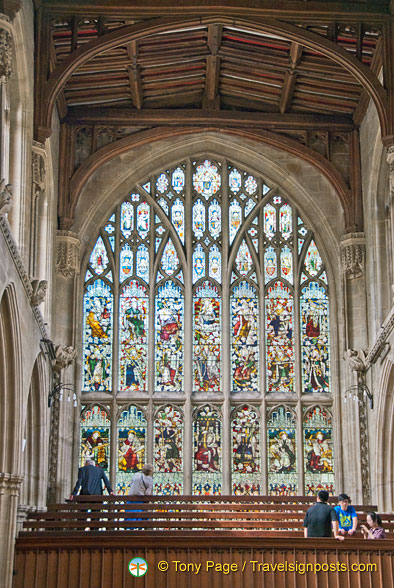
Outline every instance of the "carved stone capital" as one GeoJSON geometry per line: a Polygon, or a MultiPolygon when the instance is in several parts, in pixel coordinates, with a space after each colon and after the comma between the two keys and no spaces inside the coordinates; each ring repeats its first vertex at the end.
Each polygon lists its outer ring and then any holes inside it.
{"type": "Polygon", "coordinates": [[[366,371],[366,355],[365,351],[361,350],[348,349],[344,353],[343,358],[352,371],[354,371],[357,373],[362,373],[366,371]]]}
{"type": "Polygon", "coordinates": [[[4,82],[8,81],[12,74],[12,37],[9,31],[2,27],[0,22],[0,82],[4,82]]]}
{"type": "Polygon", "coordinates": [[[19,496],[19,492],[21,484],[23,481],[24,477],[19,475],[14,475],[7,473],[0,473],[0,495],[19,496]]]}
{"type": "Polygon", "coordinates": [[[64,369],[70,365],[75,359],[77,353],[75,349],[71,346],[66,346],[58,345],[55,349],[55,358],[52,362],[53,370],[59,374],[63,368],[64,369]]]}
{"type": "Polygon", "coordinates": [[[365,271],[365,234],[361,232],[359,233],[349,233],[342,236],[341,241],[341,258],[342,270],[346,277],[346,278],[351,279],[357,278],[363,276],[365,271]]]}
{"type": "Polygon", "coordinates": [[[46,295],[48,283],[46,280],[31,279],[32,291],[33,289],[30,299],[33,306],[39,306],[44,300],[46,295]]]}
{"type": "Polygon", "coordinates": [[[10,211],[12,206],[13,186],[9,184],[5,184],[4,178],[0,183],[0,216],[4,216],[6,214],[10,211]]]}
{"type": "Polygon", "coordinates": [[[80,273],[80,241],[77,235],[70,231],[57,231],[57,247],[56,268],[56,272],[64,277],[68,278],[73,277],[80,273]]]}

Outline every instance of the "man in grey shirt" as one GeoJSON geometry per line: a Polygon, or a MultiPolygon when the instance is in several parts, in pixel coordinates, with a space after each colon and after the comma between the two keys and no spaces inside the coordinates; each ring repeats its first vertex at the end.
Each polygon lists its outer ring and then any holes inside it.
{"type": "Polygon", "coordinates": [[[327,502],[329,495],[326,490],[320,490],[317,495],[317,503],[307,510],[304,520],[304,537],[331,537],[332,531],[334,532],[334,537],[339,540],[344,540],[343,536],[339,535],[338,519],[335,510],[327,504],[327,502]]]}

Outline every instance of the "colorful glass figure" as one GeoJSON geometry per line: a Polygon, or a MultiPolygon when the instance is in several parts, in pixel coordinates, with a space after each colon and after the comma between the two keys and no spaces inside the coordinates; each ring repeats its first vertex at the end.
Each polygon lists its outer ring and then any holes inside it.
{"type": "Polygon", "coordinates": [[[145,202],[143,202],[137,206],[137,217],[136,225],[137,231],[141,239],[145,239],[149,233],[150,221],[149,223],[150,215],[150,206],[145,202]]]}
{"type": "Polygon", "coordinates": [[[258,337],[258,303],[256,291],[248,282],[242,282],[233,288],[231,299],[232,346],[231,351],[232,373],[232,391],[237,392],[242,390],[246,390],[250,392],[258,393],[258,366],[259,362],[258,337]]]}
{"type": "Polygon", "coordinates": [[[196,288],[194,296],[194,386],[196,391],[220,391],[220,355],[221,337],[220,328],[221,322],[220,301],[219,289],[207,280],[202,285],[196,288]]]}
{"type": "Polygon", "coordinates": [[[293,298],[290,289],[279,281],[267,288],[265,305],[266,313],[266,370],[267,392],[294,392],[294,346],[293,323],[293,298]]]}
{"type": "Polygon", "coordinates": [[[168,405],[159,409],[154,424],[154,460],[155,464],[154,483],[154,494],[167,495],[182,494],[183,484],[183,422],[180,410],[170,405],[168,405]]]}
{"type": "Polygon", "coordinates": [[[271,410],[268,414],[267,427],[268,479],[269,495],[297,495],[298,485],[296,443],[296,415],[292,410],[284,406],[280,406],[271,410]]]}
{"type": "Polygon", "coordinates": [[[237,200],[232,200],[229,207],[229,235],[230,245],[232,244],[237,233],[241,225],[242,221],[242,210],[241,206],[237,200]]]}
{"type": "Polygon", "coordinates": [[[184,204],[178,197],[174,203],[171,210],[171,219],[173,224],[183,245],[184,243],[184,227],[185,223],[184,204]]]}
{"type": "Polygon", "coordinates": [[[122,495],[129,494],[129,485],[133,475],[141,470],[145,463],[147,436],[147,422],[143,411],[138,407],[131,405],[127,409],[123,410],[117,424],[117,439],[118,459],[116,477],[116,493],[122,495]]]}
{"type": "Polygon", "coordinates": [[[161,268],[163,272],[170,276],[175,272],[179,265],[179,259],[174,245],[171,239],[169,239],[164,249],[161,260],[161,268]]]}
{"type": "Polygon", "coordinates": [[[303,428],[304,432],[304,449],[305,495],[315,495],[320,490],[327,490],[331,496],[335,494],[333,442],[332,439],[332,419],[328,410],[325,407],[315,406],[305,412],[303,428]]]}
{"type": "Polygon", "coordinates": [[[80,429],[80,459],[79,461],[80,467],[84,467],[86,459],[93,460],[99,466],[108,472],[110,463],[109,464],[110,451],[109,453],[110,433],[110,421],[107,408],[97,405],[87,407],[83,407],[81,414],[80,429]]]}
{"type": "Polygon", "coordinates": [[[143,243],[137,248],[136,259],[136,275],[147,283],[149,279],[149,252],[147,247],[143,243]]]}
{"type": "Polygon", "coordinates": [[[242,241],[236,256],[235,262],[236,268],[240,275],[245,276],[250,272],[253,266],[253,260],[251,254],[247,245],[245,241],[242,241]]]}
{"type": "Polygon", "coordinates": [[[264,262],[265,282],[266,284],[273,279],[277,277],[277,255],[275,249],[270,245],[265,251],[264,258],[264,262]]]}
{"type": "Polygon", "coordinates": [[[328,393],[330,390],[330,357],[329,334],[329,313],[328,298],[325,289],[315,282],[310,282],[302,290],[300,302],[301,336],[302,371],[302,388],[304,393],[314,393],[321,392],[328,393]]]}
{"type": "Polygon", "coordinates": [[[193,230],[195,238],[198,240],[202,238],[205,232],[205,208],[201,200],[199,198],[193,206],[193,230]]]}
{"type": "Polygon", "coordinates": [[[221,282],[221,253],[219,249],[215,244],[209,249],[209,277],[215,280],[219,283],[221,282]]]}
{"type": "Polygon", "coordinates": [[[184,316],[184,307],[183,294],[181,288],[170,281],[166,281],[164,285],[160,286],[156,298],[156,316],[155,320],[156,330],[156,390],[162,392],[182,392],[183,382],[183,342],[184,334],[183,330],[184,316]]]}
{"type": "Polygon", "coordinates": [[[112,343],[113,321],[113,295],[110,286],[101,280],[98,280],[88,285],[84,297],[84,307],[83,311],[84,321],[84,335],[83,339],[84,361],[83,380],[82,389],[85,391],[105,391],[111,388],[112,343]]]}
{"type": "Polygon", "coordinates": [[[274,236],[276,232],[276,210],[270,203],[264,207],[264,232],[267,239],[271,240],[274,236]]]}
{"type": "Polygon", "coordinates": [[[292,284],[293,282],[293,261],[292,252],[288,246],[284,246],[281,250],[280,256],[281,268],[281,277],[287,281],[292,284]]]}
{"type": "Polygon", "coordinates": [[[216,240],[220,236],[221,230],[221,208],[219,204],[216,199],[210,203],[208,211],[209,231],[212,239],[216,240]]]}
{"type": "Polygon", "coordinates": [[[130,237],[134,227],[134,210],[133,205],[129,202],[124,202],[121,206],[121,220],[120,225],[121,231],[125,239],[127,239],[130,237]]]}
{"type": "Polygon", "coordinates": [[[193,494],[206,495],[220,495],[222,492],[222,476],[221,471],[222,467],[221,448],[221,424],[217,411],[207,405],[197,411],[194,419],[193,428],[193,449],[194,457],[193,480],[193,494]]]}
{"type": "Polygon", "coordinates": [[[172,175],[172,187],[177,194],[180,194],[183,190],[185,186],[185,174],[182,168],[178,166],[173,172],[172,175]]]}
{"type": "Polygon", "coordinates": [[[109,262],[108,256],[106,250],[103,240],[100,236],[97,240],[94,248],[91,254],[89,262],[91,266],[95,273],[99,275],[105,272],[108,266],[109,262]]]}
{"type": "Polygon", "coordinates": [[[309,246],[305,257],[305,261],[304,266],[309,275],[313,277],[318,275],[321,270],[323,265],[322,260],[314,240],[312,240],[309,246]]]}
{"type": "Polygon", "coordinates": [[[201,244],[198,244],[195,248],[193,252],[193,283],[196,283],[197,281],[205,276],[205,251],[201,244]]]}
{"type": "Polygon", "coordinates": [[[235,495],[260,495],[261,468],[260,447],[260,427],[258,415],[255,409],[251,408],[246,405],[234,408],[231,426],[232,438],[232,454],[233,458],[232,471],[232,493],[235,495]]]}
{"type": "Polygon", "coordinates": [[[205,160],[202,164],[198,165],[194,174],[193,175],[193,185],[196,192],[207,199],[211,196],[217,193],[221,185],[221,176],[218,171],[218,167],[208,160],[205,160]]]}
{"type": "Polygon", "coordinates": [[[292,233],[292,209],[288,204],[284,204],[279,211],[279,229],[283,239],[288,240],[292,233]]]}
{"type": "Polygon", "coordinates": [[[230,171],[229,176],[229,186],[231,191],[235,194],[240,190],[241,186],[241,175],[239,171],[235,168],[234,168],[230,171]]]}
{"type": "Polygon", "coordinates": [[[148,309],[149,305],[147,289],[136,281],[132,281],[121,291],[119,314],[119,374],[120,390],[138,390],[145,391],[147,386],[147,354],[148,332],[148,309]]]}
{"type": "Polygon", "coordinates": [[[119,279],[121,284],[125,279],[130,277],[133,273],[133,252],[127,242],[122,248],[120,254],[120,274],[119,279]]]}
{"type": "Polygon", "coordinates": [[[158,177],[156,183],[156,188],[159,193],[163,193],[167,190],[169,183],[168,177],[165,173],[161,173],[158,177]]]}

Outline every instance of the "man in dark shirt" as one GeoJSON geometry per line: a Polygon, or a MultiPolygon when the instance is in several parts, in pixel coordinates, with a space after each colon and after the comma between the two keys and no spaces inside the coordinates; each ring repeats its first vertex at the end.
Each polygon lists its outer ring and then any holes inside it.
{"type": "Polygon", "coordinates": [[[334,533],[334,537],[339,540],[344,540],[343,536],[339,535],[338,528],[338,520],[335,510],[327,504],[327,501],[329,496],[328,492],[324,490],[320,490],[317,495],[317,503],[307,510],[304,520],[304,537],[331,537],[332,530],[334,533]]]}
{"type": "Polygon", "coordinates": [[[96,466],[94,460],[86,460],[84,467],[80,467],[78,473],[78,479],[70,498],[72,500],[74,496],[78,494],[78,490],[81,489],[80,495],[101,495],[103,492],[102,482],[104,482],[109,494],[113,494],[113,492],[109,481],[102,468],[96,466]]]}

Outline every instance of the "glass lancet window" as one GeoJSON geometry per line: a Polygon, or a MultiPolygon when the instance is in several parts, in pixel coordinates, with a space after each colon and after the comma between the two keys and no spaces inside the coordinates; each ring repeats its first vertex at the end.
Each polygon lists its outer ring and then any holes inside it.
{"type": "Polygon", "coordinates": [[[329,283],[318,235],[313,234],[301,211],[269,180],[228,160],[207,158],[187,159],[141,180],[107,215],[86,258],[83,299],[80,460],[91,457],[109,473],[118,492],[125,493],[133,475],[148,462],[154,463],[154,492],[160,494],[260,494],[292,495],[312,492],[323,487],[335,493],[332,415],[332,379],[330,369],[330,328],[329,283]]]}

